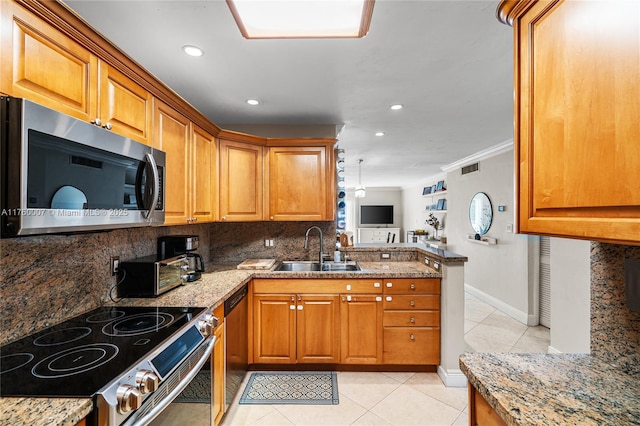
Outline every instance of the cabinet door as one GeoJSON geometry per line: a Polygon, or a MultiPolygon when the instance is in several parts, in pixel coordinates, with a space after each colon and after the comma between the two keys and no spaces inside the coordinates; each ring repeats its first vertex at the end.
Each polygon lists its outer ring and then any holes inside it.
{"type": "Polygon", "coordinates": [[[518,223],[520,232],[635,244],[640,243],[640,193],[638,185],[640,178],[640,127],[638,120],[640,109],[640,46],[638,42],[640,2],[570,1],[536,2],[515,20],[516,42],[515,112],[516,116],[516,163],[518,223]]]}
{"type": "Polygon", "coordinates": [[[340,313],[341,327],[341,362],[347,364],[378,364],[382,362],[382,300],[381,296],[363,295],[341,295],[341,309],[340,313]]]}
{"type": "Polygon", "coordinates": [[[79,44],[73,41],[12,1],[0,1],[2,37],[0,43],[0,81],[1,87],[0,91],[12,96],[26,98],[40,104],[86,121],[92,121],[96,116],[98,65],[98,59],[79,44]]]}
{"type": "Polygon", "coordinates": [[[217,210],[217,189],[215,177],[215,173],[216,155],[215,138],[202,129],[193,124],[191,162],[192,179],[191,186],[191,217],[198,222],[210,222],[215,220],[215,213],[217,210]]]}
{"type": "Polygon", "coordinates": [[[165,224],[187,224],[190,217],[189,190],[190,175],[189,168],[190,163],[189,158],[190,124],[189,120],[168,106],[156,100],[155,105],[153,146],[166,152],[165,189],[165,224]]]}
{"type": "Polygon", "coordinates": [[[295,295],[262,295],[256,294],[253,298],[253,330],[254,342],[253,347],[255,363],[295,363],[296,359],[296,310],[295,295]]]}
{"type": "Polygon", "coordinates": [[[98,116],[104,125],[110,124],[112,131],[142,143],[150,144],[150,132],[152,105],[152,99],[151,94],[116,69],[101,61],[100,66],[100,80],[99,109],[98,116]]]}
{"type": "Polygon", "coordinates": [[[219,189],[220,211],[220,218],[224,221],[258,221],[263,220],[263,147],[246,143],[220,140],[220,185],[219,189]]]}
{"type": "Polygon", "coordinates": [[[333,169],[328,164],[327,147],[269,147],[269,220],[328,220],[333,219],[333,204],[333,200],[329,200],[328,189],[328,175],[333,169]]]}
{"type": "Polygon", "coordinates": [[[335,295],[324,295],[318,296],[302,295],[298,297],[296,310],[297,314],[297,362],[302,363],[338,363],[340,359],[340,312],[339,297],[335,295]]]}

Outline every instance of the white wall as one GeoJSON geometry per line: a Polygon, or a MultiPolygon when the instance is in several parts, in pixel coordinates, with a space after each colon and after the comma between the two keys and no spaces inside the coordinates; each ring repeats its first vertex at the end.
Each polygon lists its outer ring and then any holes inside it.
{"type": "Polygon", "coordinates": [[[460,167],[447,172],[447,201],[448,207],[446,228],[448,237],[447,250],[468,256],[468,261],[465,265],[465,282],[472,293],[525,324],[534,325],[538,323],[537,289],[539,240],[537,236],[518,235],[506,230],[508,225],[514,224],[514,168],[513,149],[479,161],[479,171],[462,175],[460,167]],[[497,239],[499,244],[486,246],[467,241],[467,234],[474,234],[469,221],[468,209],[471,198],[478,192],[485,192],[491,201],[494,213],[492,224],[486,236],[497,239]],[[498,205],[505,205],[505,212],[498,212],[498,205]]]}
{"type": "Polygon", "coordinates": [[[551,305],[550,352],[577,353],[590,353],[590,287],[591,277],[590,259],[591,243],[587,241],[558,238],[550,238],[551,254],[550,260],[551,264],[551,305]]]}
{"type": "MultiPolygon", "coordinates": [[[[363,198],[354,198],[352,189],[347,191],[347,229],[357,235],[356,229],[359,227],[359,217],[360,205],[394,205],[394,224],[387,227],[401,228],[401,239],[404,234],[403,225],[403,216],[402,189],[397,187],[372,188],[366,187],[366,196],[363,198]]],[[[368,228],[373,226],[364,226],[368,228]]]]}
{"type": "MultiPolygon", "coordinates": [[[[402,236],[402,241],[405,242],[406,230],[425,229],[431,237],[434,229],[427,224],[425,222],[430,212],[425,209],[426,205],[434,202],[432,198],[422,196],[424,186],[431,186],[441,180],[446,180],[446,175],[445,173],[426,178],[424,182],[417,186],[404,188],[402,192],[403,214],[402,222],[404,229],[402,236]]],[[[447,236],[447,213],[439,213],[435,211],[433,212],[443,225],[444,229],[438,236],[447,236]]],[[[443,198],[447,198],[448,194],[443,198]]]]}

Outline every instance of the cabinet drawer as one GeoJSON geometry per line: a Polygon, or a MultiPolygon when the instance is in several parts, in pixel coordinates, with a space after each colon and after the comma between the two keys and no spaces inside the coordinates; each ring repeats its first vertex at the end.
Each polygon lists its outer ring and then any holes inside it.
{"type": "Polygon", "coordinates": [[[386,279],[384,283],[384,294],[410,294],[417,293],[440,294],[440,278],[418,278],[414,279],[406,278],[400,278],[398,279],[386,279]]]}
{"type": "Polygon", "coordinates": [[[440,311],[435,310],[433,311],[385,311],[383,315],[383,326],[386,327],[440,327],[440,311]]]}
{"type": "Polygon", "coordinates": [[[347,294],[351,293],[366,294],[382,294],[382,279],[253,279],[253,285],[254,293],[271,294],[294,293],[319,294],[347,294]]]}
{"type": "Polygon", "coordinates": [[[396,295],[392,296],[388,295],[384,297],[384,310],[439,310],[440,304],[440,295],[396,295]]]}
{"type": "Polygon", "coordinates": [[[440,361],[440,327],[423,327],[419,328],[405,327],[384,327],[383,350],[383,364],[418,364],[437,365],[440,361]]]}

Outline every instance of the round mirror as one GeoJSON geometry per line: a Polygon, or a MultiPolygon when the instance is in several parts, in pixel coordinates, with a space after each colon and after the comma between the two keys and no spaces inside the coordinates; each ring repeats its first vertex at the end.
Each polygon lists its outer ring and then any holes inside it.
{"type": "Polygon", "coordinates": [[[477,235],[483,235],[487,233],[492,223],[492,206],[489,197],[484,192],[479,192],[474,195],[471,201],[469,209],[469,219],[472,227],[477,235]]]}

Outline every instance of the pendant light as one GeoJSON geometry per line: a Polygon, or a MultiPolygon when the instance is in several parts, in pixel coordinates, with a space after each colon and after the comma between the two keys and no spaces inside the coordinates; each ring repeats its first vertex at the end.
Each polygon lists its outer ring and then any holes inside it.
{"type": "Polygon", "coordinates": [[[359,180],[358,185],[355,190],[355,197],[358,198],[364,198],[365,196],[365,188],[362,184],[361,171],[361,163],[364,161],[361,159],[359,159],[359,180]]]}

